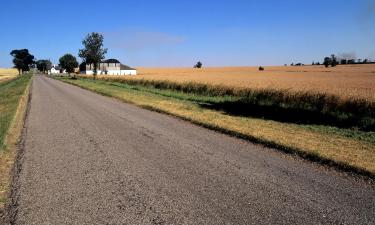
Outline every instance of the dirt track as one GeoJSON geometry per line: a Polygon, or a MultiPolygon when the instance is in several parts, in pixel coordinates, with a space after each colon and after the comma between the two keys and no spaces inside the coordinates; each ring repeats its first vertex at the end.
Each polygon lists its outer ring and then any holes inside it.
{"type": "Polygon", "coordinates": [[[26,122],[27,133],[24,138],[25,144],[21,170],[16,186],[13,224],[236,224],[375,224],[375,188],[363,181],[357,181],[353,178],[254,144],[208,130],[168,116],[138,108],[46,77],[36,76],[33,83],[30,113],[26,122]]]}

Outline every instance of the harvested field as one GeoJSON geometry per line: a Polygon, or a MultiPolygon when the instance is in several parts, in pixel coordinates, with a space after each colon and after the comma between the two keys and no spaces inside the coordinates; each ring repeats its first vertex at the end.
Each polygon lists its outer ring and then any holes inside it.
{"type": "Polygon", "coordinates": [[[16,69],[0,68],[0,82],[11,78],[15,77],[18,73],[16,69]]]}
{"type": "Polygon", "coordinates": [[[190,68],[138,68],[138,75],[131,78],[136,79],[166,80],[178,82],[195,82],[239,87],[269,89],[288,89],[292,91],[310,91],[336,95],[345,98],[363,98],[371,101],[375,101],[375,64],[369,65],[342,65],[332,68],[326,68],[323,66],[304,66],[298,67],[294,66],[264,67],[266,71],[258,71],[258,67],[233,67],[211,68],[196,69],[190,68]]]}

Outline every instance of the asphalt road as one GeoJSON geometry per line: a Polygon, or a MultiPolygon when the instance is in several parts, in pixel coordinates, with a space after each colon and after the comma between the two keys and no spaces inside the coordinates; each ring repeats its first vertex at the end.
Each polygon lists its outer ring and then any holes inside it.
{"type": "Polygon", "coordinates": [[[17,182],[14,224],[205,224],[375,224],[375,187],[363,181],[281,153],[270,149],[199,127],[172,117],[149,111],[45,77],[37,76],[33,80],[31,106],[26,125],[24,154],[21,160],[22,166],[17,182]]]}

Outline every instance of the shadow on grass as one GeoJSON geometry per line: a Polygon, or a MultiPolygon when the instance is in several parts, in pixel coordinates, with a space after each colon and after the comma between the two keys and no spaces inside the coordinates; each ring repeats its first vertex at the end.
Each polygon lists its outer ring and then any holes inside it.
{"type": "Polygon", "coordinates": [[[240,99],[236,101],[212,102],[199,103],[200,106],[204,108],[223,112],[229,115],[249,117],[267,119],[282,122],[301,124],[328,125],[343,128],[353,128],[365,131],[375,131],[375,119],[366,114],[360,115],[356,115],[349,113],[340,111],[325,113],[320,110],[310,109],[312,110],[303,109],[300,107],[297,108],[281,106],[278,104],[273,104],[263,105],[256,102],[250,102],[245,99],[240,99]]]}

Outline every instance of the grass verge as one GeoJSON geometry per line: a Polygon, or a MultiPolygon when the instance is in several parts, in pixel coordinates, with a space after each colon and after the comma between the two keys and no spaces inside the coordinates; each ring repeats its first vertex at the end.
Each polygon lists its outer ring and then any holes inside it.
{"type": "MultiPolygon", "coordinates": [[[[154,80],[126,78],[117,76],[98,76],[98,79],[107,81],[123,83],[134,86],[140,86],[162,90],[167,90],[203,96],[209,96],[218,98],[229,97],[224,101],[217,102],[217,101],[208,102],[205,106],[213,109],[220,110],[233,115],[257,117],[265,118],[275,120],[282,122],[289,122],[305,124],[318,124],[334,126],[345,128],[354,128],[369,131],[375,131],[375,102],[366,99],[354,98],[342,98],[338,96],[321,93],[272,89],[258,89],[242,88],[219,85],[213,85],[193,82],[181,83],[165,80],[154,80]]],[[[90,78],[90,76],[80,76],[83,78],[90,78]]]]}
{"type": "Polygon", "coordinates": [[[0,83],[0,213],[3,209],[10,184],[10,172],[16,157],[17,149],[17,145],[22,129],[28,100],[29,90],[29,84],[31,79],[31,75],[24,75],[8,81],[0,83]]]}
{"type": "Polygon", "coordinates": [[[374,178],[375,174],[375,132],[368,132],[352,129],[344,129],[332,126],[307,124],[299,124],[245,116],[228,114],[227,112],[203,106],[209,102],[217,102],[230,100],[233,96],[224,95],[220,96],[199,95],[194,93],[181,92],[170,90],[164,90],[153,87],[138,85],[132,85],[119,82],[83,79],[72,80],[67,78],[56,78],[65,82],[108,96],[114,97],[123,101],[135,104],[141,107],[173,115],[200,125],[216,130],[282,150],[282,151],[299,155],[310,160],[333,166],[337,168],[374,178]]]}

